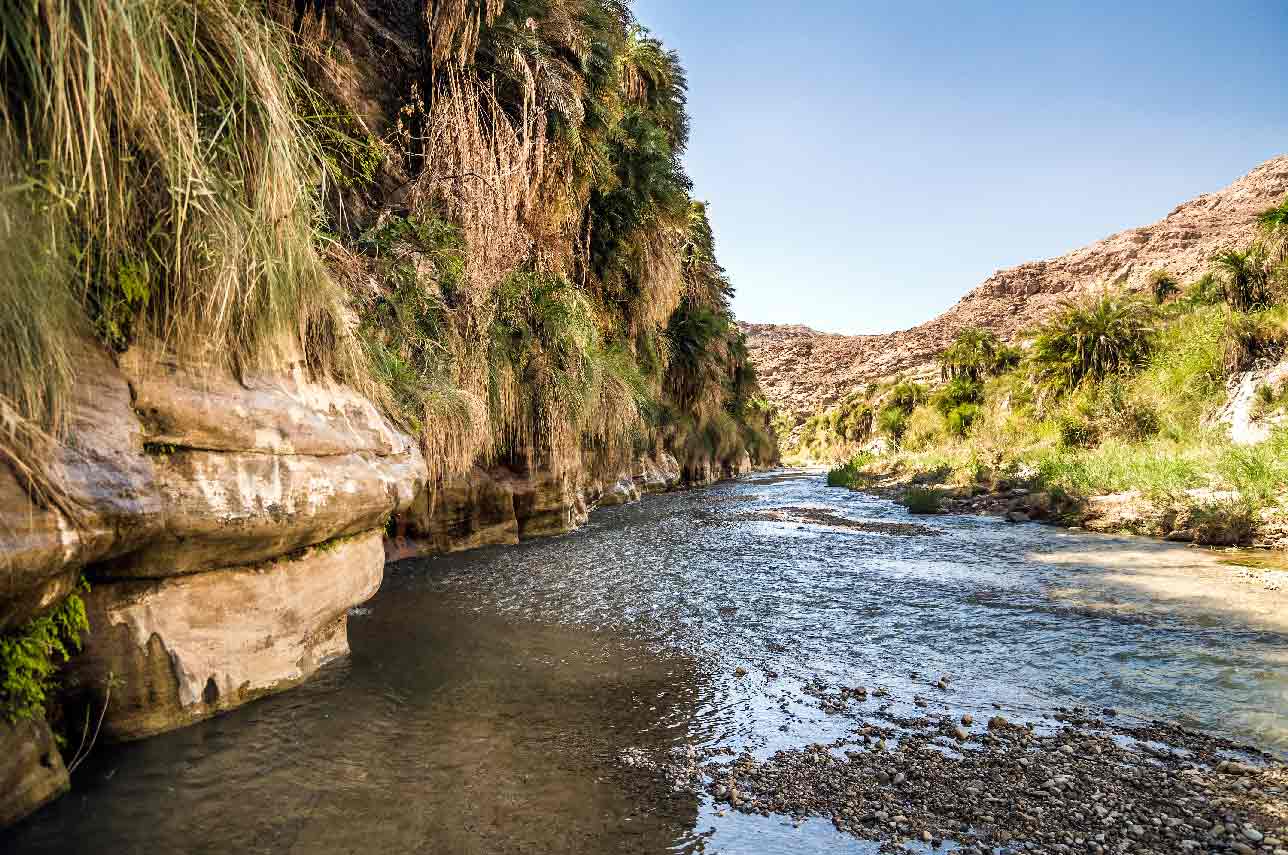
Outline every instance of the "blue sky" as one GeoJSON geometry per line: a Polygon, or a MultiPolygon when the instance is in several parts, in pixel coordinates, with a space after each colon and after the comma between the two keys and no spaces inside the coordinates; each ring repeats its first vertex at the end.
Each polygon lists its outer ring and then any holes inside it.
{"type": "Polygon", "coordinates": [[[737,289],[737,316],[755,322],[805,323],[822,330],[857,334],[903,328],[930,319],[999,268],[1066,252],[1121,229],[1152,222],[1195,195],[1220,188],[1274,155],[1288,152],[1288,68],[1281,53],[1288,42],[1288,1],[1112,2],[869,0],[786,3],[755,0],[635,0],[636,17],[681,54],[689,74],[693,137],[687,160],[697,196],[711,202],[720,256],[737,289]]]}

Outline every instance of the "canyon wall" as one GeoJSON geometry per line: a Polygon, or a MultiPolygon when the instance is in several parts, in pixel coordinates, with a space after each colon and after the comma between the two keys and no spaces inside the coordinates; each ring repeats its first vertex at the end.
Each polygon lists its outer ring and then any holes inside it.
{"type": "Polygon", "coordinates": [[[69,785],[47,715],[75,748],[87,710],[108,739],[133,740],[189,724],[295,685],[347,650],[348,611],[379,589],[386,561],[561,534],[583,523],[592,507],[634,501],[644,493],[711,481],[773,461],[777,446],[729,304],[733,289],[718,261],[706,205],[692,197],[681,159],[688,139],[684,72],[677,55],[638,27],[627,3],[456,4],[355,0],[311,6],[218,1],[193,10],[150,0],[112,6],[76,0],[12,22],[14,44],[68,43],[67,52],[16,51],[6,68],[13,100],[0,133],[0,243],[0,553],[0,824],[24,815],[69,785]],[[80,628],[82,603],[89,629],[62,675],[60,696],[46,704],[51,666],[80,628]],[[188,49],[173,51],[171,33],[184,32],[188,49]],[[596,62],[579,59],[584,44],[596,44],[596,62]]]}
{"type": "MultiPolygon", "coordinates": [[[[60,497],[42,496],[7,467],[0,467],[0,581],[0,630],[11,630],[64,598],[84,575],[91,588],[84,596],[90,629],[67,671],[65,704],[103,714],[103,738],[134,740],[177,728],[301,683],[325,663],[347,653],[347,612],[379,590],[386,561],[451,552],[565,533],[584,523],[591,508],[625,503],[681,485],[681,465],[668,453],[654,454],[609,477],[477,468],[464,479],[427,489],[427,469],[418,443],[392,425],[371,402],[336,384],[314,382],[299,365],[284,372],[233,377],[218,367],[130,351],[116,360],[88,340],[79,358],[70,441],[51,447],[47,476],[64,487],[60,497]]],[[[0,725],[0,824],[14,821],[67,789],[68,774],[45,721],[0,725]]],[[[751,468],[744,465],[704,469],[712,480],[751,468]]]]}

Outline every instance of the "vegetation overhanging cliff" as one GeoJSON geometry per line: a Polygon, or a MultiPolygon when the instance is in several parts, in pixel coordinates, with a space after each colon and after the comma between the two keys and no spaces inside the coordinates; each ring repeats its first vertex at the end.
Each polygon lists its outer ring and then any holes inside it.
{"type": "Polygon", "coordinates": [[[178,5],[147,0],[20,0],[0,22],[0,69],[6,82],[0,138],[0,498],[4,584],[0,588],[0,742],[7,746],[0,823],[13,820],[66,786],[43,720],[55,665],[68,656],[87,714],[66,729],[80,740],[98,730],[126,739],[174,727],[295,683],[345,648],[345,613],[378,586],[385,555],[416,554],[566,530],[596,497],[615,501],[682,481],[701,482],[776,459],[776,444],[718,261],[705,205],[694,199],[681,162],[689,131],[682,64],[616,0],[346,0],[325,4],[204,0],[178,5]],[[234,612],[264,644],[235,639],[211,615],[234,612]]]}

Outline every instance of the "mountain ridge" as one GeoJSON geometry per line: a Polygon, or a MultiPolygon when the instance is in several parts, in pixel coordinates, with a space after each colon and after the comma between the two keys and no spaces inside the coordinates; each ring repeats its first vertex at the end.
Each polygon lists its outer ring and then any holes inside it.
{"type": "Polygon", "coordinates": [[[740,323],[764,391],[771,402],[800,418],[831,404],[859,386],[901,373],[932,374],[935,358],[961,329],[972,326],[987,328],[1012,342],[1048,316],[1065,301],[1110,285],[1142,291],[1155,270],[1164,270],[1186,283],[1204,273],[1211,255],[1221,248],[1247,243],[1254,235],[1256,214],[1280,201],[1288,191],[1288,153],[1272,158],[1225,187],[1181,203],[1156,223],[1119,231],[1095,242],[1050,259],[1030,261],[996,271],[947,310],[922,324],[889,333],[854,335],[820,332],[801,324],[788,325],[740,323]]]}

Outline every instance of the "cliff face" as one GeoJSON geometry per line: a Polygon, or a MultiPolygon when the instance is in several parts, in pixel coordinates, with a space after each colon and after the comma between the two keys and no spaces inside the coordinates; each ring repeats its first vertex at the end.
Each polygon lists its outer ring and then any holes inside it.
{"type": "Polygon", "coordinates": [[[1206,271],[1208,259],[1220,248],[1244,245],[1254,236],[1256,214],[1280,202],[1288,191],[1288,155],[1268,161],[1224,189],[1186,201],[1154,225],[1126,230],[1054,259],[1026,263],[993,274],[942,315],[918,327],[882,335],[850,336],[820,333],[807,327],[743,323],[753,363],[768,399],[801,418],[810,415],[864,384],[899,372],[932,373],[934,359],[962,328],[974,326],[992,330],[1010,341],[1021,336],[1054,311],[1063,301],[1111,284],[1142,291],[1155,270],[1169,271],[1181,282],[1191,281],[1206,271]]]}
{"type": "MultiPolygon", "coordinates": [[[[65,701],[104,711],[103,735],[133,740],[176,728],[301,683],[327,662],[347,653],[347,612],[379,590],[386,560],[443,553],[564,533],[582,524],[593,506],[619,504],[680,485],[680,466],[670,454],[642,460],[613,478],[480,468],[433,491],[426,489],[427,466],[417,443],[389,423],[372,403],[342,386],[309,380],[303,370],[234,378],[211,365],[142,358],[132,351],[115,360],[86,341],[72,413],[75,440],[58,447],[48,467],[66,491],[58,505],[35,500],[7,467],[0,467],[1,630],[14,628],[65,596],[83,573],[92,588],[84,598],[91,628],[65,682],[80,688],[65,701]]],[[[12,822],[68,788],[67,773],[44,721],[1,726],[0,822],[12,822]]],[[[739,473],[736,467],[710,473],[711,478],[739,473]]]]}

